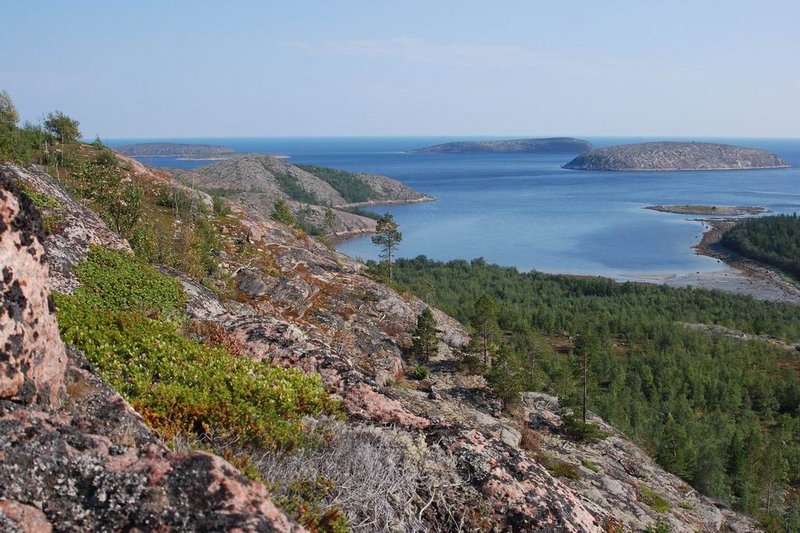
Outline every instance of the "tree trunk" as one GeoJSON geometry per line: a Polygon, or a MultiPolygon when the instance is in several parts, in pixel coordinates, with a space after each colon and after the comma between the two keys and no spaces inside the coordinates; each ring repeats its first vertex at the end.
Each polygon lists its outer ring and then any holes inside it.
{"type": "Polygon", "coordinates": [[[588,354],[584,353],[583,358],[583,400],[582,411],[584,425],[587,420],[587,359],[587,355],[588,354]]]}

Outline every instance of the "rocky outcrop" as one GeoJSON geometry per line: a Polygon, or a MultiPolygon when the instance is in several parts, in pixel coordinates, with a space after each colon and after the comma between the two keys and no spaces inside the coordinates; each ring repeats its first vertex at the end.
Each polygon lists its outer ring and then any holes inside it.
{"type": "Polygon", "coordinates": [[[59,336],[50,289],[47,285],[48,271],[44,263],[43,232],[39,218],[30,201],[18,193],[9,176],[1,174],[0,182],[0,303],[0,398],[45,407],[59,407],[64,393],[64,375],[66,364],[65,348],[59,336]]]}
{"type": "Polygon", "coordinates": [[[397,180],[383,176],[341,171],[306,165],[291,165],[286,159],[265,155],[252,154],[236,156],[230,159],[176,174],[180,182],[192,184],[196,187],[217,192],[241,205],[251,217],[267,220],[273,215],[275,203],[280,200],[285,202],[298,220],[322,232],[336,236],[355,235],[374,232],[376,222],[370,218],[349,212],[348,208],[362,205],[423,202],[433,199],[411,189],[397,180]],[[361,190],[360,201],[354,202],[340,182],[331,178],[332,174],[361,190]],[[333,218],[326,217],[329,208],[333,218]]]}
{"type": "Polygon", "coordinates": [[[164,530],[187,531],[299,531],[303,530],[272,503],[264,486],[245,479],[233,466],[216,456],[200,452],[171,453],[147,428],[130,406],[93,373],[87,362],[77,352],[66,353],[57,331],[44,257],[44,237],[39,216],[28,200],[17,192],[8,175],[0,176],[0,258],[4,267],[0,287],[0,424],[0,529],[7,531],[141,531],[164,530]]]}
{"type": "Polygon", "coordinates": [[[74,273],[75,267],[85,259],[92,245],[101,245],[115,250],[132,251],[127,242],[112,231],[105,224],[93,211],[74,200],[61,183],[45,172],[43,168],[35,166],[24,168],[13,164],[0,162],[0,174],[15,179],[48,198],[54,206],[46,209],[47,215],[53,222],[55,229],[49,233],[44,241],[50,273],[50,286],[57,292],[69,294],[79,285],[74,273]]]}
{"type": "Polygon", "coordinates": [[[578,156],[563,166],[568,169],[610,171],[670,171],[693,170],[725,170],[783,168],[790,166],[777,156],[763,150],[720,144],[692,142],[651,142],[647,143],[620,145],[594,149],[587,153],[578,156]]]}
{"type": "Polygon", "coordinates": [[[540,154],[579,154],[587,152],[593,148],[592,143],[580,139],[559,137],[555,138],[522,139],[508,140],[476,141],[467,141],[446,143],[413,150],[414,153],[517,153],[540,154]]]}

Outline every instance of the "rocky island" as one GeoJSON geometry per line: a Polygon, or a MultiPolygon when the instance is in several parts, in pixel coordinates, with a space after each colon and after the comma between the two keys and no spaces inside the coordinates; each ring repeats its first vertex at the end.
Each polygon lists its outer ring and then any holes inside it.
{"type": "Polygon", "coordinates": [[[612,146],[594,149],[571,160],[562,168],[580,170],[619,171],[654,171],[721,170],[785,168],[790,165],[775,155],[763,150],[722,144],[691,142],[649,142],[643,143],[612,146]]]}
{"type": "Polygon", "coordinates": [[[230,156],[235,151],[226,146],[220,145],[200,144],[178,143],[164,142],[162,143],[143,143],[124,145],[116,148],[117,151],[127,156],[134,157],[173,157],[196,158],[209,158],[213,157],[230,156]]]}
{"type": "Polygon", "coordinates": [[[519,153],[542,154],[582,154],[594,148],[590,142],[580,139],[563,137],[545,138],[483,141],[467,141],[446,143],[413,150],[412,153],[519,153]]]}

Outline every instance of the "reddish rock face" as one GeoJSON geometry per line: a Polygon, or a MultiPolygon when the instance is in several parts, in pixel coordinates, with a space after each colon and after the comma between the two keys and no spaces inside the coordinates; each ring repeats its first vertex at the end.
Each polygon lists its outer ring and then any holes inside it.
{"type": "Polygon", "coordinates": [[[59,407],[64,391],[64,374],[66,366],[65,348],[59,336],[50,292],[47,286],[48,269],[44,261],[43,236],[40,219],[28,199],[18,194],[10,179],[2,174],[0,183],[0,398],[47,407],[59,407]]]}

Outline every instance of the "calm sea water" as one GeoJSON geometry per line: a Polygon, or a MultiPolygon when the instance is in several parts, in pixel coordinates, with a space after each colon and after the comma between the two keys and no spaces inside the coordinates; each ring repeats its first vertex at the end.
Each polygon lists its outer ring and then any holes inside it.
{"type": "MultiPolygon", "coordinates": [[[[482,257],[493,263],[548,272],[608,276],[626,280],[725,269],[717,260],[696,255],[691,247],[699,241],[703,229],[695,217],[653,212],[642,207],[653,204],[708,204],[764,206],[777,213],[800,212],[800,140],[738,139],[702,139],[762,148],[774,152],[795,167],[790,169],[735,171],[644,173],[591,172],[560,169],[571,156],[553,155],[461,154],[410,154],[410,150],[455,138],[382,138],[168,139],[174,142],[197,142],[223,144],[240,151],[290,155],[292,161],[393,176],[417,190],[438,198],[433,203],[373,208],[379,212],[392,212],[404,236],[398,255],[411,258],[421,254],[440,260],[482,257]]],[[[375,259],[377,251],[368,236],[344,241],[338,249],[352,256],[375,259]]],[[[148,165],[189,168],[208,163],[167,158],[141,158],[148,165]]],[[[587,138],[599,146],[652,139],[587,138]]],[[[109,141],[112,146],[142,139],[109,141]]]]}

